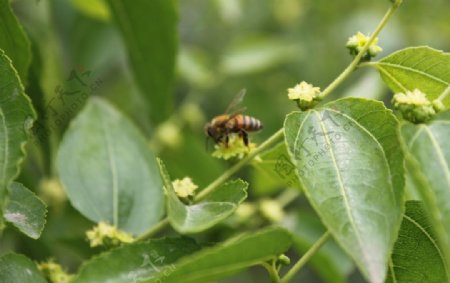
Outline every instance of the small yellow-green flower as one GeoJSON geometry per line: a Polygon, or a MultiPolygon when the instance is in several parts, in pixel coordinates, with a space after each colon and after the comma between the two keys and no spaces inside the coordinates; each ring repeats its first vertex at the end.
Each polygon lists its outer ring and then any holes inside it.
{"type": "Polygon", "coordinates": [[[431,102],[427,99],[426,95],[416,88],[413,92],[407,91],[405,95],[405,93],[398,93],[394,95],[394,102],[396,106],[402,104],[406,105],[421,106],[427,106],[431,105],[431,102]]]}
{"type": "Polygon", "coordinates": [[[243,139],[237,134],[229,134],[229,141],[227,146],[225,143],[220,143],[215,145],[215,150],[212,154],[213,157],[220,158],[227,160],[234,157],[241,159],[248,154],[254,149],[256,148],[256,144],[252,143],[249,143],[248,146],[245,145],[243,139]]]}
{"type": "Polygon", "coordinates": [[[292,88],[288,88],[288,99],[296,101],[300,109],[305,110],[309,109],[316,105],[320,101],[322,100],[321,92],[319,87],[315,87],[311,84],[304,81],[296,85],[292,88]]]}
{"type": "Polygon", "coordinates": [[[45,178],[40,181],[39,186],[39,196],[48,204],[56,208],[61,208],[67,200],[67,196],[62,187],[58,179],[52,178],[45,178]]]}
{"type": "Polygon", "coordinates": [[[394,95],[392,103],[393,103],[395,109],[399,110],[403,117],[408,120],[414,123],[419,123],[424,122],[432,118],[438,112],[442,111],[442,103],[438,100],[431,102],[429,100],[424,93],[422,93],[418,88],[413,91],[408,91],[405,93],[398,93],[394,95]]]}
{"type": "Polygon", "coordinates": [[[155,135],[157,139],[162,145],[167,146],[173,148],[175,148],[180,145],[182,141],[182,137],[180,128],[178,124],[172,121],[167,121],[163,123],[156,129],[156,133],[155,135]]]}
{"type": "Polygon", "coordinates": [[[116,228],[116,227],[108,224],[104,222],[99,222],[97,226],[95,226],[90,230],[86,232],[86,236],[90,242],[90,246],[93,247],[105,245],[108,246],[114,246],[118,245],[122,243],[130,243],[134,241],[133,237],[129,234],[116,228]]]}
{"type": "Polygon", "coordinates": [[[185,121],[193,128],[197,128],[205,122],[205,118],[204,114],[198,104],[192,103],[184,103],[180,108],[180,115],[184,121],[185,121]]]}
{"type": "MultiPolygon", "coordinates": [[[[349,50],[351,55],[355,55],[356,56],[363,48],[367,43],[370,38],[371,37],[367,36],[360,32],[357,33],[357,34],[350,37],[347,42],[346,46],[349,50]]],[[[367,49],[367,53],[363,56],[364,59],[369,60],[374,57],[378,54],[384,50],[379,46],[377,45],[378,41],[378,40],[377,36],[370,45],[368,51],[367,49]]]]}
{"type": "Polygon", "coordinates": [[[182,198],[186,198],[190,196],[193,196],[195,191],[198,187],[199,186],[195,185],[189,177],[186,177],[182,179],[181,180],[177,179],[172,182],[172,184],[177,195],[182,198]]]}
{"type": "Polygon", "coordinates": [[[38,264],[38,268],[50,282],[55,283],[69,283],[73,279],[74,275],[71,275],[65,272],[65,271],[60,265],[56,263],[51,259],[46,262],[43,262],[38,264]]]}
{"type": "Polygon", "coordinates": [[[235,213],[236,216],[244,221],[253,216],[257,210],[257,208],[253,203],[245,202],[243,204],[242,202],[236,210],[235,213]]]}
{"type": "Polygon", "coordinates": [[[283,210],[280,204],[276,201],[268,199],[262,199],[260,203],[260,211],[263,216],[270,221],[274,223],[280,222],[284,217],[285,215],[283,210]]]}

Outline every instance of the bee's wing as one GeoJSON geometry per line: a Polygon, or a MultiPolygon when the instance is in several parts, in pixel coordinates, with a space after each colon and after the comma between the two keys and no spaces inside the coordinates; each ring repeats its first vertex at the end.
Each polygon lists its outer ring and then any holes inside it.
{"type": "Polygon", "coordinates": [[[236,94],[228,106],[225,112],[225,114],[232,116],[242,112],[245,110],[245,107],[237,109],[236,107],[242,102],[246,93],[246,89],[242,89],[236,94]]]}

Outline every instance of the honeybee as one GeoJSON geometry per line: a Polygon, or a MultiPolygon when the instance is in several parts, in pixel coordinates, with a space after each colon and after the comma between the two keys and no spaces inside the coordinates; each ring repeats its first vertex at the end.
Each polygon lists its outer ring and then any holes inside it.
{"type": "Polygon", "coordinates": [[[241,114],[246,108],[242,108],[230,114],[232,110],[242,102],[246,92],[243,88],[233,99],[227,108],[225,114],[214,117],[205,127],[205,134],[209,137],[213,139],[216,144],[223,143],[228,147],[229,137],[230,133],[237,133],[242,138],[245,145],[248,146],[249,142],[248,136],[248,132],[253,132],[261,130],[263,127],[261,121],[253,117],[241,114]]]}

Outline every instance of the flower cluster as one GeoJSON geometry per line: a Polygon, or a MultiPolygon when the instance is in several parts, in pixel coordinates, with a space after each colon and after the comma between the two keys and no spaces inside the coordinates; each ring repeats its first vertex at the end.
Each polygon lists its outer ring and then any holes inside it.
{"type": "Polygon", "coordinates": [[[433,117],[437,113],[443,110],[444,106],[440,100],[436,100],[432,102],[430,102],[426,95],[416,88],[414,91],[408,91],[405,93],[398,93],[394,95],[392,103],[393,103],[395,109],[399,110],[403,117],[408,120],[414,123],[420,123],[425,122],[433,117]]]}
{"type": "MultiPolygon", "coordinates": [[[[349,50],[351,55],[356,56],[363,48],[367,43],[368,42],[370,37],[365,35],[360,32],[359,32],[355,35],[351,36],[348,40],[346,44],[346,46],[349,50]]],[[[376,45],[378,42],[378,38],[375,38],[371,44],[370,44],[369,48],[365,54],[363,55],[363,59],[365,60],[369,60],[377,55],[384,50],[380,47],[376,45]]]]}
{"type": "Polygon", "coordinates": [[[311,84],[309,84],[304,81],[293,87],[288,89],[288,98],[297,102],[298,107],[302,110],[312,109],[316,104],[322,100],[321,92],[319,87],[315,87],[311,84]]]}
{"type": "Polygon", "coordinates": [[[67,283],[71,282],[74,276],[67,273],[66,272],[61,266],[50,259],[46,262],[43,262],[38,264],[38,268],[50,282],[59,283],[67,283]]]}
{"type": "Polygon", "coordinates": [[[179,198],[187,198],[193,196],[196,189],[198,189],[198,186],[193,183],[191,178],[187,177],[186,177],[182,179],[181,180],[177,179],[172,182],[175,192],[179,198]]]}
{"type": "Polygon", "coordinates": [[[108,224],[104,222],[99,222],[97,226],[94,227],[90,230],[85,233],[90,243],[90,247],[103,246],[101,245],[108,246],[116,246],[122,243],[130,243],[134,241],[133,237],[129,234],[116,228],[116,227],[108,224]]]}
{"type": "Polygon", "coordinates": [[[256,148],[256,144],[252,143],[249,143],[248,146],[245,145],[243,139],[237,134],[229,134],[229,139],[228,144],[223,143],[219,143],[215,145],[215,150],[212,154],[213,157],[220,158],[227,160],[234,157],[241,159],[245,156],[249,154],[252,150],[256,148]]]}

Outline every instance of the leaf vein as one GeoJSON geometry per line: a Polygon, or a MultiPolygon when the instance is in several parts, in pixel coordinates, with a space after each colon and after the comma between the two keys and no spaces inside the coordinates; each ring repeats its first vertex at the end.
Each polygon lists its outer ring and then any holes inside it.
{"type": "MultiPolygon", "coordinates": [[[[405,214],[404,217],[405,220],[407,220],[417,227],[430,241],[435,248],[438,253],[441,260],[444,263],[446,262],[443,255],[440,250],[438,245],[433,237],[418,223],[413,219],[412,218],[405,214]]],[[[444,264],[443,265],[445,269],[447,275],[448,273],[448,272],[446,264],[444,264]]]]}
{"type": "Polygon", "coordinates": [[[450,188],[450,172],[449,165],[448,165],[440,146],[433,134],[428,127],[423,127],[425,128],[425,130],[429,136],[432,143],[433,147],[435,147],[436,151],[437,152],[439,161],[443,167],[447,182],[450,188]]]}
{"type": "MultiPolygon", "coordinates": [[[[355,222],[354,216],[352,213],[349,202],[349,197],[343,182],[339,167],[338,167],[334,153],[332,147],[332,145],[329,139],[328,135],[324,135],[327,144],[327,148],[329,149],[330,156],[333,162],[333,165],[335,169],[338,181],[339,186],[344,202],[346,211],[349,218],[350,223],[354,231],[358,242],[359,248],[362,254],[368,264],[370,262],[369,257],[365,252],[363,248],[363,242],[361,238],[360,233],[355,222]]],[[[319,112],[314,111],[318,117],[319,124],[323,132],[327,134],[327,130],[325,125],[321,119],[319,112]]]]}
{"type": "Polygon", "coordinates": [[[450,84],[440,78],[430,74],[417,69],[414,69],[410,67],[383,62],[379,62],[378,64],[380,65],[384,65],[393,68],[395,68],[404,70],[419,74],[423,76],[427,77],[437,82],[445,85],[446,86],[450,84]]]}
{"type": "MultiPolygon", "coordinates": [[[[1,180],[2,186],[6,186],[7,184],[6,177],[6,173],[7,163],[9,152],[9,137],[8,139],[9,133],[8,128],[6,124],[6,118],[5,116],[2,108],[0,108],[0,116],[2,120],[2,125],[4,132],[4,142],[5,146],[3,149],[3,154],[2,173],[1,180]]],[[[4,188],[0,188],[0,192],[1,190],[6,188],[4,188]]]]}
{"type": "Polygon", "coordinates": [[[102,118],[103,130],[103,134],[105,138],[106,146],[108,154],[108,161],[109,167],[111,171],[112,183],[113,195],[112,193],[113,211],[113,225],[119,228],[119,192],[117,176],[117,169],[110,138],[106,129],[108,128],[104,125],[104,122],[102,118]]]}
{"type": "Polygon", "coordinates": [[[403,85],[389,73],[386,69],[379,65],[377,65],[378,70],[390,79],[400,88],[405,92],[409,90],[403,85]]]}

